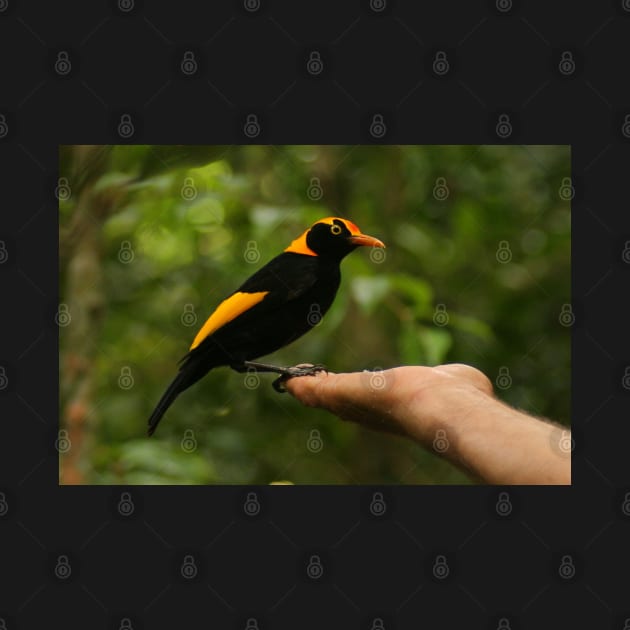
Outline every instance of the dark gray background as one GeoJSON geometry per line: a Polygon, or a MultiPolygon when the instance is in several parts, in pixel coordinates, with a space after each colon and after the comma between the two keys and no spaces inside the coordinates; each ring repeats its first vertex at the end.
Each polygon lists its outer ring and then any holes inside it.
{"type": "Polygon", "coordinates": [[[132,0],[35,2],[0,0],[0,243],[0,337],[0,628],[248,628],[306,628],[490,628],[627,627],[630,545],[629,389],[622,380],[630,360],[628,283],[630,264],[622,255],[630,236],[628,204],[630,85],[630,1],[553,2],[498,2],[327,1],[165,2],[132,0]],[[379,518],[368,510],[374,488],[281,487],[131,488],[133,511],[125,517],[117,509],[122,489],[57,487],[57,199],[57,146],[62,143],[370,143],[373,115],[383,116],[386,143],[570,143],[573,147],[573,431],[573,488],[509,488],[512,511],[504,517],[495,510],[500,488],[383,488],[387,509],[379,518]],[[256,491],[261,511],[248,517],[242,507],[249,491],[256,491]],[[253,140],[242,129],[249,114],[256,114],[261,133],[253,140]],[[181,72],[183,54],[193,50],[198,70],[189,76],[181,72]],[[324,573],[313,581],[305,570],[312,556],[319,556],[324,573]],[[122,139],[117,130],[123,113],[130,116],[134,134],[122,139]],[[307,71],[312,51],[318,51],[324,68],[316,77],[307,71]],[[180,570],[186,555],[193,555],[197,574],[188,580],[180,570]],[[445,556],[449,575],[440,580],[433,571],[437,555],[445,556]],[[496,124],[505,113],[512,127],[509,137],[498,137],[496,124]],[[433,72],[436,52],[446,52],[447,74],[433,72]],[[568,51],[573,64],[563,74],[559,65],[568,51]],[[60,556],[66,556],[70,574],[59,573],[60,556]],[[558,571],[568,555],[572,571],[558,571]]]}

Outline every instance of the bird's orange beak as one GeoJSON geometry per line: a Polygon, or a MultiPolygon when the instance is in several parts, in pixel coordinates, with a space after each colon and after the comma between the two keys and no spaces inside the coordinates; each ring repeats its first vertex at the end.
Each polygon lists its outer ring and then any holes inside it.
{"type": "Polygon", "coordinates": [[[385,248],[385,244],[377,238],[368,235],[362,234],[356,234],[346,238],[351,244],[359,246],[368,246],[381,248],[385,248]]]}

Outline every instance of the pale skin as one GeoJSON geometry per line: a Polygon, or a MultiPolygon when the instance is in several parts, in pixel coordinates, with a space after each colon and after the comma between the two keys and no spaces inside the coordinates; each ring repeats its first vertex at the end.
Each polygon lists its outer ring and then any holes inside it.
{"type": "Polygon", "coordinates": [[[357,422],[372,429],[401,434],[432,450],[475,478],[489,484],[505,485],[526,484],[553,484],[562,485],[571,483],[571,465],[570,450],[566,448],[568,430],[548,421],[534,417],[507,405],[494,396],[492,384],[482,372],[468,365],[451,364],[434,367],[406,366],[378,372],[334,373],[320,372],[311,376],[287,378],[284,385],[291,394],[307,406],[323,408],[345,420],[357,422]]]}

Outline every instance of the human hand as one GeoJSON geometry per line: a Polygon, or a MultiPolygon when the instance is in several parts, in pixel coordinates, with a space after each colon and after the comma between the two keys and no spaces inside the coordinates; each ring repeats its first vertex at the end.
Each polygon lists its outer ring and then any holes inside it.
{"type": "Polygon", "coordinates": [[[434,367],[405,366],[379,372],[366,372],[339,374],[321,372],[316,375],[286,379],[285,388],[304,405],[323,408],[346,420],[351,420],[373,429],[402,434],[434,450],[471,474],[490,483],[570,483],[570,457],[553,447],[554,433],[558,433],[559,427],[509,407],[494,397],[491,383],[483,373],[469,365],[451,364],[434,367]],[[446,436],[447,449],[435,449],[436,436],[446,436]]]}
{"type": "Polygon", "coordinates": [[[421,440],[423,435],[432,431],[442,418],[442,408],[452,404],[454,396],[468,399],[480,396],[492,396],[492,384],[484,374],[471,366],[460,364],[449,364],[435,367],[405,366],[377,372],[361,372],[337,374],[328,372],[319,372],[313,376],[287,379],[284,384],[287,390],[305,405],[324,408],[345,420],[352,420],[378,430],[402,434],[421,440]]]}

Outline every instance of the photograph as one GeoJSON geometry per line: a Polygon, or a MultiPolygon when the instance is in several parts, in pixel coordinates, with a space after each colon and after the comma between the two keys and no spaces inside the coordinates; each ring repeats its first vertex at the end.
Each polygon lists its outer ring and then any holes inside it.
{"type": "Polygon", "coordinates": [[[59,483],[63,485],[284,485],[313,484],[370,485],[570,484],[572,443],[570,430],[571,330],[575,318],[571,304],[571,148],[567,145],[62,145],[59,149],[59,307],[55,318],[59,327],[59,483]]]}

